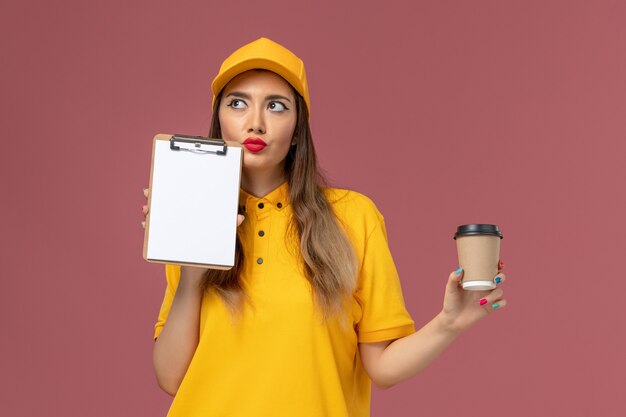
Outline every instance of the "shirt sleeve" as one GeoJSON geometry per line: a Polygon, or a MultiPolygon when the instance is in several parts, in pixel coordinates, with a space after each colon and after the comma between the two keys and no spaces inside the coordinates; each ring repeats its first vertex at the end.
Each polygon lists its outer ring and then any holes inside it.
{"type": "Polygon", "coordinates": [[[154,340],[156,340],[163,329],[173,301],[174,297],[180,278],[180,265],[174,265],[166,264],[166,278],[167,284],[164,297],[155,327],[154,340]]]}
{"type": "Polygon", "coordinates": [[[356,297],[362,309],[362,315],[358,327],[358,343],[371,343],[395,339],[415,333],[414,322],[406,309],[403,297],[400,280],[388,246],[387,234],[382,214],[379,219],[374,228],[369,235],[365,243],[363,259],[356,293],[356,297]]]}

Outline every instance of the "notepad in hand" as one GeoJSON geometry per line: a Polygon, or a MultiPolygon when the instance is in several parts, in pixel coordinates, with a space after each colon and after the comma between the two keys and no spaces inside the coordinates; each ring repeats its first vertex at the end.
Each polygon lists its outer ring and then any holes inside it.
{"type": "Polygon", "coordinates": [[[234,266],[238,205],[242,163],[242,147],[237,143],[196,136],[160,134],[154,136],[149,193],[144,242],[144,259],[154,262],[196,266],[218,269],[229,269],[234,266]]]}

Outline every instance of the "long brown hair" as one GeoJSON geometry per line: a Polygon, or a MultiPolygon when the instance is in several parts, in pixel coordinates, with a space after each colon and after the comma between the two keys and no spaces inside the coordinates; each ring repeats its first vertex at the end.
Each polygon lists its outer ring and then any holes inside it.
{"type": "MultiPolygon", "coordinates": [[[[292,87],[296,100],[297,120],[294,132],[294,142],[284,161],[285,176],[288,184],[290,202],[293,214],[290,222],[286,239],[293,242],[289,237],[296,237],[295,241],[299,243],[299,250],[293,250],[303,263],[305,275],[312,287],[314,299],[324,319],[341,312],[356,287],[357,261],[351,244],[334,213],[322,189],[326,182],[319,171],[308,118],[308,109],[302,96],[292,87]]],[[[248,300],[240,276],[243,266],[245,254],[238,235],[236,245],[235,266],[229,270],[209,270],[202,283],[202,287],[205,291],[211,289],[216,290],[233,313],[241,312],[242,301],[248,300]]],[[[221,98],[221,92],[215,102],[209,137],[222,138],[218,114],[221,98]]]]}

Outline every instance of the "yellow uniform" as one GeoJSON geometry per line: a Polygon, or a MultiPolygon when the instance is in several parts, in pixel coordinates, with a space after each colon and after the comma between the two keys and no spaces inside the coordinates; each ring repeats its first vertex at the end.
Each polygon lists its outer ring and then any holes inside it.
{"type": "MultiPolygon", "coordinates": [[[[254,307],[246,304],[240,321],[233,321],[229,311],[216,293],[210,292],[204,295],[201,308],[199,344],[170,409],[168,417],[364,417],[370,415],[371,382],[362,365],[357,343],[379,342],[406,336],[414,332],[414,323],[405,307],[399,280],[388,246],[383,218],[371,200],[357,192],[328,188],[325,193],[353,245],[358,261],[358,282],[348,313],[349,325],[342,325],[339,319],[333,318],[324,323],[315,307],[310,285],[304,275],[302,265],[284,237],[292,211],[288,199],[288,185],[284,183],[262,199],[241,191],[240,203],[245,209],[246,219],[238,230],[246,256],[242,276],[254,307]]],[[[155,340],[163,328],[180,278],[180,266],[166,265],[167,289],[155,328],[155,340]]]]}

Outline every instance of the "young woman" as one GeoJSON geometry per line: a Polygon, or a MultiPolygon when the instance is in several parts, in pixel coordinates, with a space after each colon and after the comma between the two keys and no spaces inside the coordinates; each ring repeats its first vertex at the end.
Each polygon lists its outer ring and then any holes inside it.
{"type": "MultiPolygon", "coordinates": [[[[506,303],[500,287],[488,292],[465,291],[458,285],[463,275],[461,268],[449,275],[441,312],[417,332],[404,304],[400,283],[387,243],[384,219],[370,199],[356,192],[322,187],[309,125],[310,106],[304,65],[298,57],[277,43],[263,37],[237,50],[225,61],[213,83],[213,117],[209,136],[242,143],[244,151],[236,266],[230,272],[172,265],[166,265],[167,288],[155,329],[154,368],[159,385],[174,398],[168,416],[290,416],[369,416],[371,382],[386,389],[426,368],[461,333],[506,303]]],[[[500,271],[494,278],[498,284],[506,278],[500,271]]]]}

